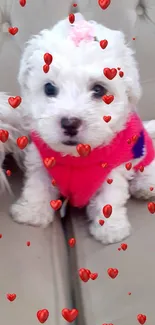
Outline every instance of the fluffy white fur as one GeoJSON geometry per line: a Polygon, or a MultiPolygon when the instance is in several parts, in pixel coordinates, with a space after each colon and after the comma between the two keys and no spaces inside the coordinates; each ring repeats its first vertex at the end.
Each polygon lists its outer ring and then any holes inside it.
{"type": "MultiPolygon", "coordinates": [[[[127,120],[130,111],[135,109],[141,94],[138,71],[132,50],[126,45],[123,33],[118,31],[113,31],[94,22],[95,34],[98,40],[107,39],[109,44],[105,50],[101,49],[98,42],[88,43],[82,42],[78,48],[67,38],[71,26],[67,18],[59,23],[50,30],[44,30],[29,41],[22,57],[19,75],[19,80],[21,87],[24,105],[23,116],[28,117],[30,128],[36,130],[40,135],[54,150],[68,154],[77,155],[76,147],[62,145],[63,141],[68,139],[61,128],[60,121],[62,117],[74,117],[79,118],[83,121],[76,139],[80,143],[88,143],[92,149],[100,145],[109,143],[116,133],[122,130],[127,120]],[[115,101],[108,106],[102,100],[93,100],[90,88],[93,83],[103,83],[110,93],[115,95],[115,101]],[[112,80],[108,80],[103,73],[105,67],[114,68],[120,67],[124,73],[123,79],[117,76],[112,80]],[[44,84],[53,81],[59,89],[58,97],[49,98],[44,93],[44,84]],[[45,52],[53,54],[53,61],[49,72],[45,74],[42,69],[44,63],[43,58],[45,52]],[[111,123],[104,123],[103,115],[112,115],[111,123]]],[[[127,215],[126,203],[130,196],[130,189],[134,196],[148,198],[155,195],[155,190],[151,192],[148,187],[155,186],[155,161],[141,173],[127,172],[124,166],[120,166],[108,176],[114,179],[112,186],[104,183],[97,193],[92,199],[87,208],[88,215],[92,222],[90,226],[90,233],[98,240],[106,244],[120,241],[130,234],[131,228],[127,215]],[[111,204],[113,208],[112,216],[108,219],[103,227],[98,224],[98,220],[103,217],[102,209],[105,204],[111,204]]],[[[25,163],[26,169],[26,180],[21,197],[12,207],[11,212],[15,221],[37,225],[46,226],[53,220],[54,214],[50,206],[49,202],[59,197],[58,191],[50,185],[50,181],[35,147],[32,143],[28,149],[25,163]]],[[[82,15],[76,14],[76,20],[83,19],[82,15]]],[[[155,127],[151,129],[150,133],[155,134],[155,127]]]]}

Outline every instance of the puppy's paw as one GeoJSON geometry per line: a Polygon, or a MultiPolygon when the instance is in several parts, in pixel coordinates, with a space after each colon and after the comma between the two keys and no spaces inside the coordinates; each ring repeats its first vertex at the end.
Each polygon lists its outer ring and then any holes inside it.
{"type": "Polygon", "coordinates": [[[53,211],[44,207],[44,209],[41,207],[39,210],[39,206],[31,205],[29,205],[29,203],[25,201],[20,200],[13,204],[11,208],[10,213],[14,221],[19,222],[17,223],[22,223],[34,226],[39,226],[46,227],[52,222],[54,218],[54,214],[53,211]]]}
{"type": "Polygon", "coordinates": [[[91,224],[89,229],[91,234],[92,235],[96,238],[95,239],[100,241],[104,244],[110,244],[119,242],[126,238],[130,235],[131,231],[131,226],[126,216],[125,216],[121,218],[123,219],[121,220],[114,220],[114,222],[109,220],[105,220],[105,222],[103,226],[100,225],[98,221],[94,222],[91,224]]]}

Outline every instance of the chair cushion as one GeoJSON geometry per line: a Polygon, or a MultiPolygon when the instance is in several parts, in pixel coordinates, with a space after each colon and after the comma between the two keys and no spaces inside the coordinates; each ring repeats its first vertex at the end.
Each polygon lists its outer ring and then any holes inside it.
{"type": "Polygon", "coordinates": [[[131,200],[128,205],[129,218],[133,228],[133,232],[131,236],[122,242],[127,243],[128,247],[126,251],[119,251],[120,243],[105,246],[97,241],[88,234],[87,226],[83,215],[76,215],[76,212],[72,212],[74,232],[77,244],[76,246],[78,269],[83,268],[90,269],[91,272],[98,272],[98,277],[95,281],[90,280],[85,284],[78,276],[78,271],[76,275],[80,285],[86,321],[85,325],[99,325],[104,324],[125,325],[138,324],[137,317],[138,314],[143,314],[147,316],[147,325],[153,324],[155,318],[154,305],[154,296],[155,292],[154,285],[154,275],[155,261],[154,257],[155,237],[155,217],[148,212],[147,207],[147,203],[131,200]],[[111,279],[107,273],[107,268],[116,268],[120,271],[116,279],[111,279]],[[131,291],[131,295],[127,294],[131,291]]]}

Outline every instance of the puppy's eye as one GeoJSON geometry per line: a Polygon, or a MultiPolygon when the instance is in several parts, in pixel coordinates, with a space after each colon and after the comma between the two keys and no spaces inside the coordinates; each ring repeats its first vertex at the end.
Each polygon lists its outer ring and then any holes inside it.
{"type": "Polygon", "coordinates": [[[58,88],[54,85],[51,83],[46,83],[44,86],[44,91],[47,96],[49,96],[53,97],[57,96],[58,92],[58,88]]]}
{"type": "Polygon", "coordinates": [[[107,93],[107,89],[101,85],[97,84],[96,84],[91,88],[93,89],[91,89],[93,93],[93,97],[97,99],[102,97],[107,93]]]}

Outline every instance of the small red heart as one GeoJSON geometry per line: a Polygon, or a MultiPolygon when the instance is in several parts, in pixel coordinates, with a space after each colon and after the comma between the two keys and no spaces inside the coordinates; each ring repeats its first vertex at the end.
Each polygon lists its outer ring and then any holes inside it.
{"type": "Polygon", "coordinates": [[[122,250],[126,251],[125,250],[127,249],[128,245],[126,243],[122,243],[121,246],[122,250]]]}
{"type": "Polygon", "coordinates": [[[108,178],[107,181],[108,184],[112,184],[113,180],[113,179],[108,178]]]}
{"type": "Polygon", "coordinates": [[[68,17],[69,19],[69,21],[72,25],[74,23],[75,19],[75,15],[72,13],[68,15],[70,16],[68,17]]]}
{"type": "Polygon", "coordinates": [[[140,324],[144,324],[146,321],[146,315],[140,314],[137,315],[137,320],[138,320],[140,324]]]}
{"type": "Polygon", "coordinates": [[[125,166],[128,171],[131,170],[132,167],[132,163],[128,162],[130,163],[126,163],[125,166]]]}
{"type": "Polygon", "coordinates": [[[104,116],[103,119],[106,123],[110,122],[111,118],[111,116],[104,116]]]}
{"type": "Polygon", "coordinates": [[[100,225],[103,226],[105,222],[104,220],[100,219],[99,222],[100,225]]]}
{"type": "Polygon", "coordinates": [[[128,292],[128,295],[131,295],[131,292],[128,292]]]}
{"type": "Polygon", "coordinates": [[[90,275],[86,269],[82,268],[79,270],[79,276],[83,282],[88,282],[89,278],[90,280],[90,275]]]}
{"type": "Polygon", "coordinates": [[[103,9],[104,10],[108,8],[111,2],[111,0],[98,0],[98,3],[102,10],[103,9]]]}
{"type": "Polygon", "coordinates": [[[6,295],[8,300],[12,302],[13,301],[16,299],[16,294],[14,293],[12,294],[8,294],[6,295]]]}
{"type": "Polygon", "coordinates": [[[119,68],[118,66],[117,70],[121,70],[120,66],[119,68]]]}
{"type": "Polygon", "coordinates": [[[151,214],[154,214],[155,212],[155,203],[153,202],[149,202],[147,206],[148,206],[148,209],[151,214]]]}
{"type": "Polygon", "coordinates": [[[154,189],[154,187],[150,187],[150,191],[153,191],[154,189]]]}
{"type": "Polygon", "coordinates": [[[101,48],[104,49],[107,47],[108,43],[109,42],[105,39],[103,40],[101,40],[100,43],[101,48]]]}
{"type": "Polygon", "coordinates": [[[17,140],[17,144],[20,149],[24,149],[28,144],[28,140],[27,136],[21,136],[23,137],[19,137],[17,140]]]}
{"type": "Polygon", "coordinates": [[[48,73],[48,72],[50,68],[51,67],[47,64],[46,63],[43,67],[43,69],[44,73],[48,73]]]}
{"type": "Polygon", "coordinates": [[[76,239],[74,238],[70,238],[68,241],[68,243],[70,247],[74,247],[76,243],[76,239]]]}
{"type": "Polygon", "coordinates": [[[134,38],[133,36],[132,40],[136,40],[135,36],[134,38]]]}
{"type": "Polygon", "coordinates": [[[119,75],[121,78],[124,76],[124,72],[122,71],[121,72],[120,70],[119,75]]]}
{"type": "Polygon", "coordinates": [[[62,315],[65,320],[69,322],[72,322],[77,318],[78,314],[78,310],[76,309],[72,309],[70,310],[66,308],[65,307],[62,311],[62,315]]]}
{"type": "Polygon", "coordinates": [[[2,234],[0,234],[0,240],[2,238],[2,234]]]}
{"type": "Polygon", "coordinates": [[[54,157],[49,157],[51,158],[45,158],[44,160],[44,164],[46,168],[51,168],[55,165],[56,161],[54,157]]]}
{"type": "Polygon", "coordinates": [[[102,99],[105,103],[109,105],[109,104],[113,102],[114,98],[114,96],[112,95],[104,95],[102,98],[102,99]]]}
{"type": "Polygon", "coordinates": [[[132,142],[135,143],[136,143],[138,139],[138,135],[134,135],[133,137],[132,135],[132,142]]]}
{"type": "Polygon", "coordinates": [[[51,200],[50,203],[51,207],[56,211],[61,208],[62,204],[62,201],[60,200],[51,200]]]}
{"type": "Polygon", "coordinates": [[[108,163],[104,163],[100,166],[103,168],[104,168],[108,167],[108,163]]]}
{"type": "Polygon", "coordinates": [[[16,108],[20,105],[22,100],[20,96],[15,96],[17,97],[10,97],[9,96],[8,101],[11,107],[12,106],[14,108],[16,108]]]}
{"type": "Polygon", "coordinates": [[[12,175],[10,174],[12,174],[10,170],[8,170],[7,169],[6,174],[8,177],[12,175]]]}
{"type": "Polygon", "coordinates": [[[19,2],[22,7],[24,7],[26,4],[26,0],[20,0],[19,2]]]}
{"type": "Polygon", "coordinates": [[[140,172],[143,172],[144,170],[144,166],[140,166],[139,168],[140,172]]]}
{"type": "Polygon", "coordinates": [[[121,248],[119,246],[118,251],[121,251],[121,248]]]}
{"type": "Polygon", "coordinates": [[[43,310],[39,310],[37,313],[37,317],[40,323],[45,323],[49,316],[49,311],[46,309],[41,309],[43,310]]]}
{"type": "Polygon", "coordinates": [[[90,145],[86,144],[78,144],[76,148],[78,153],[79,153],[80,156],[85,157],[89,155],[91,150],[91,149],[90,145]]]}
{"type": "Polygon", "coordinates": [[[108,68],[104,68],[104,70],[103,71],[105,76],[110,80],[112,80],[117,74],[117,69],[113,68],[112,69],[108,68]]]}
{"type": "Polygon", "coordinates": [[[29,248],[30,244],[30,241],[27,241],[27,245],[29,248]]]}
{"type": "Polygon", "coordinates": [[[11,35],[16,35],[18,31],[18,28],[16,27],[10,27],[9,26],[8,31],[11,35]]]}
{"type": "Polygon", "coordinates": [[[97,279],[98,275],[98,273],[91,273],[90,276],[91,279],[93,280],[97,279]]]}
{"type": "Polygon", "coordinates": [[[111,216],[112,212],[112,206],[108,204],[104,206],[102,210],[103,214],[105,217],[105,218],[109,218],[111,216]]]}
{"type": "Polygon", "coordinates": [[[6,130],[2,130],[1,128],[0,133],[0,142],[1,140],[4,144],[8,139],[9,135],[9,132],[6,130]]]}
{"type": "Polygon", "coordinates": [[[56,180],[54,179],[52,179],[52,182],[51,182],[53,186],[56,186],[56,180]]]}
{"type": "Polygon", "coordinates": [[[73,3],[73,7],[77,7],[77,4],[75,3],[73,3]]]}
{"type": "Polygon", "coordinates": [[[49,53],[45,53],[44,56],[44,60],[45,64],[50,65],[52,63],[53,59],[52,55],[49,53]]]}
{"type": "Polygon", "coordinates": [[[118,275],[118,269],[114,268],[109,268],[107,271],[108,275],[113,279],[117,277],[116,276],[118,275]]]}

